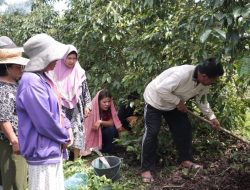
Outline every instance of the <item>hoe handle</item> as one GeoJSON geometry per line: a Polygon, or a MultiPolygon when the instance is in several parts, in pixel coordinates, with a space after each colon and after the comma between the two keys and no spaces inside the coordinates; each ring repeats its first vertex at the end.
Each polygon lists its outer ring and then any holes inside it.
{"type": "MultiPolygon", "coordinates": [[[[229,134],[229,135],[234,137],[239,140],[240,140],[245,143],[249,145],[250,145],[250,142],[234,134],[228,130],[224,128],[220,127],[219,130],[225,132],[223,133],[229,134]]],[[[210,124],[212,123],[208,120],[194,113],[189,110],[187,112],[191,115],[198,118],[203,121],[209,124],[210,124]]]]}

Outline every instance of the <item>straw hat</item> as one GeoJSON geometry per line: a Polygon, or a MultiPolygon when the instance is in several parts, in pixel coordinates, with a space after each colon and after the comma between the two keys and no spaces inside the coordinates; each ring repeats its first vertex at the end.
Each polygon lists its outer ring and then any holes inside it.
{"type": "Polygon", "coordinates": [[[9,37],[5,36],[0,36],[0,64],[13,64],[26,65],[28,62],[30,60],[22,57],[23,48],[17,47],[16,45],[9,37]]]}
{"type": "Polygon", "coordinates": [[[25,71],[34,72],[41,71],[45,69],[50,63],[57,60],[62,59],[68,48],[67,46],[57,41],[50,36],[46,34],[42,33],[43,34],[37,34],[32,37],[29,39],[27,41],[24,45],[24,51],[26,55],[30,58],[30,60],[25,68],[25,71]]]}

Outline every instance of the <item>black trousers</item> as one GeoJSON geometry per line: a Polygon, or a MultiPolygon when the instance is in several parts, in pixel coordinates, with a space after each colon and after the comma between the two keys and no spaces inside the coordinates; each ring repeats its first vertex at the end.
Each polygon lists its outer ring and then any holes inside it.
{"type": "Polygon", "coordinates": [[[180,162],[187,160],[193,161],[192,152],[192,127],[187,115],[187,113],[181,112],[176,109],[169,111],[165,111],[159,110],[155,108],[148,104],[146,104],[144,110],[145,130],[142,143],[141,166],[143,171],[151,171],[155,169],[156,157],[156,150],[158,141],[157,137],[160,130],[161,122],[163,116],[169,126],[172,137],[177,147],[179,159],[177,160],[180,162]]]}
{"type": "Polygon", "coordinates": [[[118,138],[118,132],[115,126],[111,126],[113,127],[103,127],[102,130],[102,150],[100,150],[104,153],[108,153],[112,154],[113,152],[114,146],[114,142],[112,142],[116,139],[114,138],[118,138]]]}

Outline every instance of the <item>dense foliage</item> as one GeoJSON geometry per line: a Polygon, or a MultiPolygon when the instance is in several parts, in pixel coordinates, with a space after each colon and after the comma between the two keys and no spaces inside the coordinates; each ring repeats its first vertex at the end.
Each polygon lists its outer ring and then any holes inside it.
{"type": "MultiPolygon", "coordinates": [[[[210,102],[223,127],[228,128],[240,127],[244,125],[246,107],[249,107],[249,103],[246,99],[246,91],[249,84],[250,62],[249,52],[250,34],[250,4],[248,0],[129,0],[114,0],[110,1],[102,0],[69,0],[69,8],[62,17],[47,3],[52,1],[34,0],[31,13],[26,14],[18,12],[4,14],[0,16],[1,27],[0,33],[11,37],[20,45],[35,33],[46,32],[65,43],[73,43],[78,49],[80,53],[80,62],[87,72],[88,81],[92,95],[95,95],[96,91],[106,86],[111,90],[116,102],[122,102],[130,92],[136,91],[142,96],[146,84],[165,69],[175,65],[190,64],[198,64],[202,59],[212,56],[217,57],[224,65],[226,73],[222,80],[211,90],[210,102]]],[[[142,98],[137,108],[141,113],[144,107],[142,98]]],[[[138,124],[141,128],[135,133],[141,137],[143,122],[138,124]]],[[[167,136],[160,136],[160,143],[169,143],[163,139],[167,136]]],[[[138,136],[127,143],[139,142],[138,136]]],[[[189,103],[190,109],[196,110],[194,103],[189,103]]],[[[203,125],[195,120],[196,126],[203,125]]],[[[139,153],[137,147],[132,146],[136,152],[139,153]]]]}
{"type": "MultiPolygon", "coordinates": [[[[71,7],[66,13],[64,19],[65,23],[60,30],[65,34],[61,39],[69,43],[73,42],[81,52],[81,63],[88,72],[90,87],[93,93],[104,86],[110,88],[117,100],[122,101],[131,92],[136,91],[142,95],[146,84],[162,71],[174,65],[191,64],[197,64],[203,59],[214,55],[224,64],[226,71],[224,78],[213,88],[210,98],[211,105],[221,121],[223,127],[232,128],[239,126],[243,126],[245,117],[245,107],[249,107],[245,94],[249,80],[249,32],[250,4],[246,1],[184,1],[180,0],[174,1],[155,1],[151,0],[143,1],[119,0],[111,1],[95,0],[97,1],[71,0],[71,7]]],[[[139,138],[131,139],[130,144],[141,139],[141,131],[138,132],[139,138]]],[[[166,144],[166,135],[160,138],[160,143],[166,144]]],[[[195,106],[191,103],[190,108],[195,110],[195,106]]],[[[133,145],[135,152],[139,153],[138,149],[133,145]]],[[[139,104],[142,113],[143,104],[139,104]]],[[[197,126],[202,125],[195,120],[197,126]]],[[[139,125],[143,127],[143,122],[139,125]]],[[[124,138],[129,139],[129,135],[124,138]]]]}
{"type": "Polygon", "coordinates": [[[241,108],[246,106],[246,102],[244,102],[244,96],[249,80],[249,30],[250,4],[246,1],[152,1],[137,1],[125,0],[107,1],[99,0],[93,1],[71,0],[71,8],[66,12],[64,20],[65,23],[60,30],[66,35],[62,35],[62,40],[66,40],[69,44],[73,42],[80,50],[82,63],[89,75],[89,81],[93,94],[99,89],[104,86],[108,86],[116,97],[126,97],[126,94],[135,91],[142,95],[146,84],[159,73],[165,69],[174,65],[189,64],[196,64],[203,59],[210,56],[215,56],[222,61],[227,72],[223,80],[213,89],[213,93],[211,97],[212,106],[219,115],[224,125],[229,127],[232,126],[242,125],[242,120],[245,113],[241,108]],[[223,119],[229,116],[230,119],[223,119]]]}
{"type": "MultiPolygon", "coordinates": [[[[9,12],[0,15],[0,34],[10,36],[17,44],[21,45],[34,34],[44,32],[51,35],[61,42],[73,44],[78,48],[80,55],[80,63],[86,71],[91,94],[94,96],[97,90],[107,86],[111,91],[117,104],[126,100],[127,95],[132,92],[137,91],[141,97],[136,103],[136,111],[142,114],[143,110],[143,102],[142,95],[147,83],[164,70],[172,66],[186,64],[196,64],[205,58],[213,56],[222,62],[226,71],[224,77],[211,90],[211,95],[209,99],[211,106],[220,120],[222,126],[250,138],[249,119],[248,111],[248,125],[244,127],[247,108],[250,104],[249,91],[247,96],[247,89],[250,77],[250,5],[249,0],[111,0],[68,0],[68,9],[63,16],[54,10],[52,4],[55,0],[32,0],[32,12],[24,13],[19,11],[9,12]]],[[[216,171],[223,170],[219,175],[223,176],[228,170],[240,174],[239,166],[243,167],[242,163],[247,164],[249,170],[249,154],[238,155],[240,148],[232,146],[232,154],[225,149],[232,139],[227,136],[212,130],[195,118],[191,117],[192,121],[196,126],[194,142],[195,154],[198,159],[203,161],[212,160],[218,154],[228,154],[234,162],[239,162],[235,170],[230,166],[218,167],[216,171]]],[[[132,133],[123,133],[118,141],[122,145],[131,153],[126,153],[126,162],[138,160],[140,155],[140,144],[143,132],[143,118],[140,118],[132,133]]],[[[167,128],[162,128],[159,138],[159,163],[164,166],[175,165],[175,151],[167,128]]],[[[113,189],[144,189],[138,186],[135,171],[125,167],[125,171],[131,171],[128,179],[123,178],[123,183],[111,185],[113,189]]],[[[108,179],[95,177],[92,170],[86,169],[89,179],[88,186],[94,189],[112,183],[108,179]]],[[[68,162],[65,166],[65,176],[67,177],[82,170],[85,164],[80,161],[72,163],[68,162]]],[[[189,102],[188,106],[193,112],[197,110],[193,102],[189,102]]],[[[203,177],[200,181],[211,185],[214,182],[203,177]]],[[[216,163],[212,163],[208,174],[212,174],[216,163]]],[[[247,175],[248,170],[242,173],[247,175]]],[[[229,162],[225,158],[225,163],[229,162]]]]}

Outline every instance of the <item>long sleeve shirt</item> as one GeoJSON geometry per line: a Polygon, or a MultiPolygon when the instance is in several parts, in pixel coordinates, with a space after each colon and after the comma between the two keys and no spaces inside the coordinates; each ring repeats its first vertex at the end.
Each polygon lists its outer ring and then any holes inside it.
{"type": "Polygon", "coordinates": [[[18,137],[20,145],[21,154],[25,157],[28,163],[32,165],[39,165],[44,164],[57,163],[61,160],[62,152],[61,145],[66,143],[69,139],[67,128],[71,127],[69,121],[65,118],[63,126],[60,122],[60,116],[57,98],[50,86],[42,74],[34,73],[27,73],[29,72],[23,74],[20,84],[17,91],[16,100],[17,112],[19,120],[18,123],[18,137]]]}
{"type": "Polygon", "coordinates": [[[157,109],[167,111],[175,109],[180,100],[184,101],[184,102],[194,97],[198,107],[207,118],[212,119],[216,118],[207,100],[207,95],[209,90],[209,86],[205,86],[197,81],[195,77],[195,66],[191,65],[181,65],[183,66],[178,66],[170,68],[164,71],[149,83],[146,88],[144,92],[144,101],[157,109]]]}

